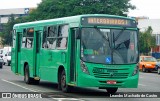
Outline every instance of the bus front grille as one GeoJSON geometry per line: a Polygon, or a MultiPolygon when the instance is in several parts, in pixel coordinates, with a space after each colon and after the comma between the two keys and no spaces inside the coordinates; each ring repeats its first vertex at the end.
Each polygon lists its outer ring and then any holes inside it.
{"type": "Polygon", "coordinates": [[[93,73],[94,75],[94,77],[99,78],[106,78],[119,79],[124,79],[128,77],[129,73],[93,73]]]}

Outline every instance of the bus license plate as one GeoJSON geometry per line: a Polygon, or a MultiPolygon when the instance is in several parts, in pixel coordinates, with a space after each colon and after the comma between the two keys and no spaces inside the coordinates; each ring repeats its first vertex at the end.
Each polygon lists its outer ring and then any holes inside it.
{"type": "Polygon", "coordinates": [[[106,82],[108,83],[106,84],[116,84],[118,82],[110,80],[106,82]]]}

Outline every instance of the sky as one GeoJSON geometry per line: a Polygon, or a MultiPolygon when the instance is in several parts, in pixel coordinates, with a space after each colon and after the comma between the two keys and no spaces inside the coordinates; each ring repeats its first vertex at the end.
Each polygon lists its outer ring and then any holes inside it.
{"type": "Polygon", "coordinates": [[[0,0],[0,9],[4,9],[17,8],[26,8],[37,7],[37,4],[41,2],[41,0],[0,0]]]}
{"type": "MultiPolygon", "coordinates": [[[[134,10],[129,10],[129,11],[128,15],[131,16],[137,17],[141,16],[145,16],[150,18],[151,19],[160,19],[160,0],[131,0],[131,4],[135,5],[136,7],[136,9],[134,10]]],[[[41,0],[0,0],[0,9],[4,9],[17,8],[24,8],[37,7],[37,4],[41,2],[41,0]]]]}
{"type": "Polygon", "coordinates": [[[136,9],[134,10],[129,10],[131,11],[127,14],[130,16],[135,16],[136,17],[141,16],[145,16],[150,18],[151,19],[160,19],[160,0],[131,0],[131,4],[136,6],[136,9]]]}

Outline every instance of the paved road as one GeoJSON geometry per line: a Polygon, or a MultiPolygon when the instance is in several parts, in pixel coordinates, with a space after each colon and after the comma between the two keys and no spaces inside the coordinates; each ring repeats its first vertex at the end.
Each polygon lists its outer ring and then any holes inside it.
{"type": "MultiPolygon", "coordinates": [[[[110,95],[107,94],[105,90],[100,90],[96,88],[74,88],[74,92],[72,93],[63,93],[57,89],[57,84],[52,83],[45,81],[41,81],[39,85],[28,85],[23,82],[23,78],[22,76],[18,76],[11,72],[11,71],[9,66],[4,66],[3,69],[0,69],[0,92],[21,92],[19,93],[27,92],[32,93],[37,92],[41,92],[42,97],[43,96],[49,97],[51,98],[46,98],[40,99],[42,98],[34,99],[15,99],[17,98],[11,99],[3,99],[1,98],[0,100],[9,101],[51,101],[107,101],[149,101],[160,101],[160,98],[110,98],[110,95]],[[49,93],[44,93],[47,92],[49,93]]],[[[119,95],[123,95],[129,92],[160,92],[160,75],[159,75],[156,73],[140,73],[139,83],[139,87],[138,88],[126,89],[126,88],[121,89],[120,88],[116,94],[119,95]]]]}

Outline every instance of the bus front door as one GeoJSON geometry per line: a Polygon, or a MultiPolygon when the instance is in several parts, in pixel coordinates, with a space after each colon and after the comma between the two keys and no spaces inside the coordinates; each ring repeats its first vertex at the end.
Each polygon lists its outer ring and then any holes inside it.
{"type": "Polygon", "coordinates": [[[70,62],[70,81],[72,82],[76,82],[76,45],[77,47],[76,42],[76,38],[75,31],[77,30],[73,29],[71,31],[72,35],[71,33],[71,49],[70,62]]]}

